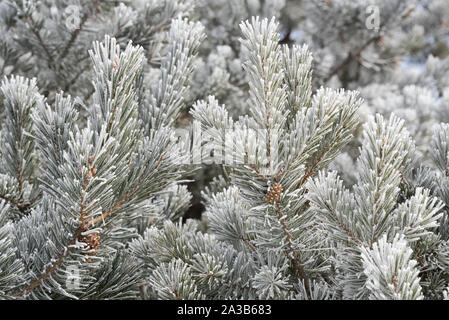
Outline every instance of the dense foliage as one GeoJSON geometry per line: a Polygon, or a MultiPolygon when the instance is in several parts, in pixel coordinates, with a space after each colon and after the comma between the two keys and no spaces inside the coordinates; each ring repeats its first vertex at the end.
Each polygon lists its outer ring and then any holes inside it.
{"type": "Polygon", "coordinates": [[[0,299],[449,299],[449,50],[449,4],[444,0],[372,0],[368,1],[324,0],[173,0],[105,1],[1,0],[0,9],[0,299]]]}

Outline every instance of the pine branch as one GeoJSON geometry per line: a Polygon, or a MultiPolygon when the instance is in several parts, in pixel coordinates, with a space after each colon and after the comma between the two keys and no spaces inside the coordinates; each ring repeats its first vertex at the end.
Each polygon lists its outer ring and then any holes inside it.
{"type": "Polygon", "coordinates": [[[358,59],[363,51],[371,44],[374,42],[379,41],[382,37],[379,33],[378,35],[374,36],[369,39],[361,46],[356,49],[349,52],[346,57],[342,62],[332,69],[328,76],[324,79],[324,83],[327,83],[333,76],[337,74],[342,70],[351,62],[355,59],[358,59]]]}
{"type": "Polygon", "coordinates": [[[293,241],[292,236],[284,220],[285,220],[282,213],[282,209],[279,203],[276,203],[276,208],[278,220],[281,225],[286,237],[287,241],[287,246],[289,250],[289,254],[286,255],[292,262],[300,277],[303,281],[306,292],[309,299],[311,299],[309,280],[307,276],[303,266],[293,246],[293,241]]]}
{"type": "Polygon", "coordinates": [[[14,200],[14,199],[1,194],[0,195],[0,199],[2,199],[11,204],[16,208],[23,214],[26,214],[32,206],[34,202],[35,201],[26,202],[22,199],[21,199],[18,201],[14,200]]]}
{"type": "Polygon", "coordinates": [[[67,43],[64,47],[61,53],[58,57],[58,61],[62,61],[67,55],[81,32],[84,25],[87,21],[90,15],[86,14],[82,16],[82,18],[79,25],[71,35],[71,36],[67,43]]]}
{"type": "Polygon", "coordinates": [[[48,62],[48,67],[50,68],[54,67],[54,59],[47,46],[43,40],[38,30],[37,31],[30,17],[28,15],[25,19],[26,23],[32,32],[39,42],[47,57],[49,64],[48,62]]]}
{"type": "Polygon", "coordinates": [[[79,227],[76,231],[72,239],[69,243],[64,253],[58,258],[56,262],[53,263],[51,267],[48,268],[44,274],[40,275],[37,279],[33,281],[26,287],[19,292],[10,292],[11,295],[19,297],[23,297],[25,295],[30,293],[38,287],[54,273],[57,271],[64,261],[64,259],[68,257],[72,250],[70,246],[74,245],[76,241],[80,238],[84,228],[79,227]]]}
{"type": "MultiPolygon", "coordinates": [[[[324,79],[324,83],[327,83],[333,76],[337,74],[341,71],[350,63],[354,60],[359,59],[363,51],[371,44],[375,42],[380,41],[383,37],[381,34],[384,28],[388,28],[389,20],[383,21],[379,28],[376,35],[372,37],[367,40],[359,47],[355,49],[350,50],[346,57],[342,62],[332,69],[328,76],[324,79]]],[[[401,20],[405,20],[416,8],[412,7],[405,12],[401,14],[401,20]]]]}
{"type": "MultiPolygon", "coordinates": [[[[61,53],[58,58],[58,61],[61,61],[66,57],[79,35],[82,31],[84,26],[87,21],[91,16],[89,13],[85,13],[82,18],[79,25],[71,35],[70,38],[67,43],[64,47],[61,53]]],[[[93,1],[94,11],[98,11],[98,8],[102,1],[103,0],[95,0],[93,1]]]]}

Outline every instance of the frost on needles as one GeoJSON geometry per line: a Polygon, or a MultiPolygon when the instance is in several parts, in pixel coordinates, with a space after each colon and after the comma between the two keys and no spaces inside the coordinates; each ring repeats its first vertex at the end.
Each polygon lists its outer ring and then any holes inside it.
{"type": "MultiPolygon", "coordinates": [[[[65,43],[57,60],[44,44],[50,34],[31,44],[46,64],[39,69],[49,76],[49,83],[15,74],[3,77],[1,84],[0,179],[0,299],[439,299],[448,297],[449,235],[447,208],[449,201],[449,128],[445,123],[435,127],[429,146],[430,161],[417,160],[416,146],[403,120],[395,115],[369,117],[362,127],[358,114],[363,102],[356,91],[321,87],[315,90],[312,75],[312,55],[307,46],[281,44],[278,19],[253,18],[240,23],[240,58],[244,63],[238,80],[244,82],[248,99],[240,99],[248,112],[237,117],[233,105],[222,105],[212,94],[196,101],[198,85],[194,80],[200,48],[207,32],[201,23],[182,18],[191,12],[190,1],[169,1],[165,11],[156,6],[144,9],[154,20],[152,26],[144,24],[141,34],[124,23],[122,33],[96,41],[79,67],[92,77],[92,89],[57,82],[72,72],[60,67],[73,53],[70,46],[80,44],[76,33],[71,44],[65,43]],[[202,220],[182,219],[193,197],[185,185],[200,166],[192,166],[192,154],[200,149],[199,160],[219,165],[223,174],[202,191],[205,208],[202,220]],[[353,185],[329,168],[361,131],[360,151],[352,172],[353,185]],[[190,119],[182,130],[188,136],[179,140],[180,118],[190,119]],[[149,47],[160,55],[148,56],[144,49],[149,47]],[[52,90],[48,95],[41,93],[39,85],[52,90]]],[[[31,16],[29,7],[20,9],[24,18],[17,26],[39,35],[38,16],[31,16]]],[[[116,8],[117,17],[132,17],[133,21],[145,21],[145,16],[123,5],[116,8]]],[[[86,13],[85,24],[90,22],[99,6],[86,13]]]]}
{"type": "MultiPolygon", "coordinates": [[[[183,163],[168,114],[175,114],[182,105],[182,98],[176,105],[159,102],[157,93],[139,88],[139,77],[145,61],[142,47],[129,44],[123,51],[114,39],[107,36],[102,43],[96,42],[90,52],[95,76],[93,101],[87,108],[89,115],[83,127],[77,122],[78,114],[74,99],[61,93],[56,96],[54,104],[50,105],[37,91],[35,81],[13,76],[4,80],[1,87],[5,102],[5,119],[2,125],[2,163],[9,163],[1,168],[2,193],[1,230],[3,249],[0,262],[1,286],[0,291],[3,298],[23,298],[46,299],[69,298],[76,299],[137,298],[141,273],[128,249],[128,243],[150,224],[158,225],[160,220],[177,217],[191,197],[179,183],[186,171],[179,165],[183,163]],[[150,127],[139,118],[139,108],[146,110],[148,119],[154,123],[150,127]],[[166,120],[157,122],[161,114],[167,114],[166,120]]],[[[183,20],[173,21],[168,44],[176,49],[172,56],[168,55],[161,68],[169,75],[160,79],[164,85],[175,87],[171,94],[182,93],[191,72],[190,62],[203,36],[201,25],[183,20]],[[180,83],[169,82],[179,78],[184,80],[180,83]]]]}

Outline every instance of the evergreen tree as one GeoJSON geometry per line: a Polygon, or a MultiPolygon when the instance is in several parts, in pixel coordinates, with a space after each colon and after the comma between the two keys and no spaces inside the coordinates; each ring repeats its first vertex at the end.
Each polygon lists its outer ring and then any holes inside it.
{"type": "Polygon", "coordinates": [[[96,1],[6,0],[0,3],[0,299],[449,299],[449,127],[447,15],[449,7],[444,0],[389,1],[199,0],[96,1]],[[205,207],[200,219],[188,219],[193,208],[205,207]]]}

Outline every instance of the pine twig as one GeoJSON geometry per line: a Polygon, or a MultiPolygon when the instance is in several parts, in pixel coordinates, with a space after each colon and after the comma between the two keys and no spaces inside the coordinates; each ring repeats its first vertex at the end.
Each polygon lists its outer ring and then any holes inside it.
{"type": "Polygon", "coordinates": [[[381,35],[379,34],[375,36],[366,41],[363,45],[354,51],[350,51],[347,55],[345,59],[331,71],[329,75],[325,78],[324,83],[328,82],[333,76],[337,74],[343,69],[352,61],[359,58],[362,52],[372,43],[377,41],[381,39],[381,35]]]}
{"type": "Polygon", "coordinates": [[[281,225],[281,227],[284,232],[286,236],[288,249],[291,255],[287,254],[286,255],[293,264],[298,273],[300,277],[303,281],[307,296],[310,301],[311,297],[311,290],[308,277],[307,276],[300,260],[293,246],[292,236],[288,229],[288,227],[285,222],[283,218],[282,209],[279,203],[277,201],[276,205],[276,209],[278,217],[278,220],[281,225]]]}
{"type": "Polygon", "coordinates": [[[32,32],[38,40],[46,55],[48,59],[49,63],[49,67],[53,65],[54,65],[54,59],[39,33],[35,28],[32,22],[29,17],[26,17],[26,20],[25,20],[28,26],[32,32]]]}

